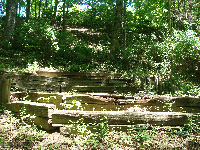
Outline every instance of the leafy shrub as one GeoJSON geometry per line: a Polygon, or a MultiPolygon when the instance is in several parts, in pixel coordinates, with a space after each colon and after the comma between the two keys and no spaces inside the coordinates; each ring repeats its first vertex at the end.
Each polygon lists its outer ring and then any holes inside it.
{"type": "Polygon", "coordinates": [[[40,22],[29,21],[29,22],[24,24],[20,27],[18,27],[15,31],[14,37],[14,41],[13,48],[17,51],[23,55],[27,56],[27,55],[31,57],[32,59],[33,62],[35,57],[40,62],[45,65],[49,63],[48,62],[49,58],[53,57],[53,54],[56,50],[56,43],[57,43],[54,31],[51,27],[44,22],[40,22]]]}
{"type": "Polygon", "coordinates": [[[180,80],[181,79],[198,83],[200,82],[199,77],[200,73],[199,69],[200,65],[199,59],[200,61],[200,41],[195,32],[191,31],[192,30],[184,31],[177,31],[175,30],[172,36],[167,38],[166,39],[163,43],[159,45],[159,49],[164,57],[161,65],[168,70],[168,74],[171,70],[173,72],[171,72],[175,81],[176,79],[180,80]]]}
{"type": "Polygon", "coordinates": [[[82,44],[80,45],[76,45],[78,46],[74,47],[72,51],[73,51],[73,55],[72,57],[75,62],[80,65],[81,64],[86,64],[90,62],[91,62],[92,58],[93,60],[92,55],[93,57],[92,53],[92,49],[87,47],[87,45],[82,45],[82,44]]]}
{"type": "Polygon", "coordinates": [[[82,43],[75,43],[75,40],[74,43],[74,48],[69,48],[71,45],[68,46],[67,43],[64,47],[64,45],[57,51],[56,56],[56,61],[58,65],[60,65],[65,66],[65,70],[76,71],[85,70],[84,68],[91,63],[92,63],[93,57],[93,49],[88,47],[86,44],[82,43]]]}
{"type": "Polygon", "coordinates": [[[72,55],[71,49],[66,47],[66,48],[59,49],[56,54],[56,59],[55,57],[56,61],[56,64],[61,65],[65,65],[69,64],[71,59],[70,58],[72,55]]]}

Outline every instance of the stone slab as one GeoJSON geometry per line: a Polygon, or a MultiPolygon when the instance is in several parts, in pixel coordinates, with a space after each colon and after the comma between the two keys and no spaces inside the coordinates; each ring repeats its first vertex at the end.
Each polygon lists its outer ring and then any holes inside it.
{"type": "Polygon", "coordinates": [[[84,73],[80,72],[50,72],[42,71],[38,71],[36,72],[38,76],[54,77],[75,77],[73,76],[78,77],[111,77],[109,78],[119,77],[117,78],[121,77],[121,74],[117,73],[116,74],[106,73],[96,73],[82,72],[84,73]]]}
{"type": "Polygon", "coordinates": [[[174,105],[181,107],[200,107],[200,98],[194,98],[188,97],[184,97],[182,98],[178,98],[171,100],[175,102],[174,105]]]}
{"type": "Polygon", "coordinates": [[[76,90],[78,92],[103,92],[114,93],[114,91],[121,92],[128,92],[135,93],[137,92],[137,88],[131,87],[106,87],[98,86],[100,87],[96,86],[74,86],[70,87],[66,86],[62,86],[62,91],[71,91],[76,90]]]}
{"type": "Polygon", "coordinates": [[[52,124],[52,119],[41,117],[37,117],[30,119],[33,120],[34,124],[35,124],[45,130],[48,131],[56,130],[57,128],[58,127],[53,127],[52,124]]]}
{"type": "Polygon", "coordinates": [[[151,124],[162,125],[180,125],[182,126],[188,122],[188,116],[192,116],[192,114],[188,113],[167,112],[135,112],[115,111],[84,111],[64,110],[56,110],[52,115],[52,123],[55,124],[69,124],[71,120],[73,122],[78,122],[81,118],[85,118],[83,122],[87,124],[90,123],[96,122],[100,122],[106,117],[108,121],[108,124],[116,124],[120,125],[129,124],[135,124],[133,123],[139,124],[143,124],[147,122],[151,124]]]}
{"type": "MultiPolygon", "coordinates": [[[[53,126],[52,125],[52,120],[51,118],[41,117],[36,116],[32,116],[30,117],[25,120],[24,120],[27,124],[31,124],[33,123],[39,127],[47,131],[51,131],[59,129],[59,127],[53,126]],[[31,119],[31,123],[30,121],[31,119]]],[[[11,113],[15,115],[13,116],[17,116],[16,117],[20,115],[20,112],[13,112],[11,113]]]]}
{"type": "Polygon", "coordinates": [[[29,101],[43,103],[52,104],[57,105],[55,106],[59,109],[61,109],[60,103],[64,102],[63,101],[62,99],[63,95],[62,94],[54,93],[43,93],[31,92],[27,93],[23,92],[13,92],[12,95],[14,97],[16,97],[20,99],[25,99],[24,97],[26,97],[26,101],[27,100],[31,100],[29,101]]]}
{"type": "Polygon", "coordinates": [[[7,108],[12,111],[15,112],[20,112],[20,108],[24,106],[26,110],[27,115],[28,114],[32,114],[30,115],[35,114],[37,116],[42,117],[46,117],[50,118],[52,117],[52,113],[56,110],[56,106],[52,104],[39,103],[27,101],[16,101],[8,104],[6,104],[6,108],[7,108]]]}

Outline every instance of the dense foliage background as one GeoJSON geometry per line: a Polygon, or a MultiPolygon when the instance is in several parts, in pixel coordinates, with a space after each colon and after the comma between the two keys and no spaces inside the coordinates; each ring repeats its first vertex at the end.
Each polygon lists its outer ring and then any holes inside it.
{"type": "Polygon", "coordinates": [[[200,71],[200,41],[199,37],[200,33],[200,21],[199,17],[200,13],[200,2],[197,0],[142,0],[135,1],[127,0],[99,0],[85,1],[67,0],[1,0],[0,37],[1,44],[0,51],[0,68],[3,70],[14,70],[18,71],[27,67],[27,65],[36,62],[41,66],[51,66],[62,70],[80,72],[78,71],[107,72],[120,72],[131,78],[135,77],[138,79],[143,76],[158,76],[160,81],[167,82],[175,87],[175,91],[169,90],[165,92],[175,92],[180,91],[196,95],[200,93],[199,83],[200,71]]]}

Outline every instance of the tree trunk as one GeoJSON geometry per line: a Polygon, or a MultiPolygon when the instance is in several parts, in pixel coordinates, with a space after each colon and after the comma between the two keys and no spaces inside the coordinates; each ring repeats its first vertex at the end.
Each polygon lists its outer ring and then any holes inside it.
{"type": "Polygon", "coordinates": [[[121,30],[122,36],[121,40],[122,42],[121,44],[123,47],[124,52],[126,49],[126,0],[123,0],[123,9],[122,24],[122,32],[121,30]]]}
{"type": "Polygon", "coordinates": [[[45,11],[48,7],[48,0],[45,0],[45,11]]]}
{"type": "Polygon", "coordinates": [[[38,18],[40,19],[41,6],[41,1],[43,0],[40,0],[39,3],[39,14],[38,18]]]}
{"type": "Polygon", "coordinates": [[[47,9],[47,2],[48,4],[47,0],[45,0],[44,3],[43,11],[42,15],[44,18],[48,18],[47,15],[47,11],[46,13],[47,9]]]}
{"type": "Polygon", "coordinates": [[[168,0],[168,19],[170,20],[168,20],[169,34],[171,35],[172,32],[171,29],[172,31],[171,26],[171,0],[168,0]]]}
{"type": "Polygon", "coordinates": [[[63,31],[64,33],[66,29],[65,24],[65,6],[66,0],[64,0],[63,7],[63,31]]]}
{"type": "Polygon", "coordinates": [[[28,22],[30,13],[30,1],[32,0],[27,0],[26,13],[26,22],[28,22]]]}
{"type": "Polygon", "coordinates": [[[19,0],[18,0],[19,6],[19,13],[18,17],[20,17],[21,5],[19,0]]]}
{"type": "Polygon", "coordinates": [[[20,13],[20,11],[18,14],[18,4],[19,0],[17,0],[16,7],[16,19],[20,13]]]}
{"type": "Polygon", "coordinates": [[[54,13],[52,24],[53,26],[55,24],[56,20],[57,7],[59,2],[57,1],[59,0],[55,0],[55,4],[54,13]]]}
{"type": "MultiPolygon", "coordinates": [[[[169,22],[168,20],[169,32],[169,36],[171,36],[172,32],[171,16],[171,0],[168,0],[168,16],[169,22]]],[[[171,70],[170,74],[171,84],[171,93],[175,92],[174,91],[173,80],[173,58],[174,57],[170,56],[170,62],[171,70]]]]}
{"type": "Polygon", "coordinates": [[[121,0],[116,0],[116,8],[114,21],[114,25],[112,31],[111,47],[110,48],[110,59],[115,59],[116,57],[115,55],[120,46],[119,41],[120,31],[122,19],[123,7],[123,1],[121,0]]]}
{"type": "Polygon", "coordinates": [[[7,0],[6,11],[6,20],[4,34],[4,40],[10,40],[12,38],[12,34],[15,28],[16,18],[17,1],[18,0],[7,0]]]}
{"type": "Polygon", "coordinates": [[[35,0],[35,20],[37,17],[37,0],[35,0]]]}

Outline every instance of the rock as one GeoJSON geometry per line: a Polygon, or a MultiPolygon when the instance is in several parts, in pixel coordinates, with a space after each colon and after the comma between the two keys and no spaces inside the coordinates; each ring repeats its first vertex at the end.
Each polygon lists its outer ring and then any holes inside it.
{"type": "Polygon", "coordinates": [[[182,107],[186,106],[184,107],[200,107],[200,98],[194,98],[188,97],[184,97],[182,98],[178,98],[174,99],[175,103],[174,105],[182,107]]]}

